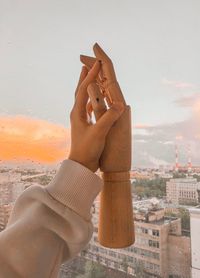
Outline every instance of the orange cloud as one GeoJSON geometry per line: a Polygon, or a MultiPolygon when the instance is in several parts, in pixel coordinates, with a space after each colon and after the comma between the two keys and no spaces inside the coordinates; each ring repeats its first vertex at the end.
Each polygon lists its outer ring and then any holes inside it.
{"type": "Polygon", "coordinates": [[[6,116],[4,117],[0,117],[0,144],[1,148],[0,153],[0,160],[7,161],[18,161],[31,160],[36,162],[47,163],[55,163],[66,158],[69,151],[70,139],[70,131],[66,128],[61,125],[56,124],[43,120],[22,116],[6,116]]]}

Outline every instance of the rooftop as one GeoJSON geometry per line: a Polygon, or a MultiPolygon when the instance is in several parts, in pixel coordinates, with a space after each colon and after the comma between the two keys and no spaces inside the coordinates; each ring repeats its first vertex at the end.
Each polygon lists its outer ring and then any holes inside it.
{"type": "Polygon", "coordinates": [[[195,206],[197,207],[189,208],[189,212],[193,214],[200,214],[200,206],[195,206]]]}
{"type": "Polygon", "coordinates": [[[173,221],[177,220],[179,218],[177,217],[164,217],[161,219],[149,222],[150,224],[161,225],[167,224],[172,222],[173,221]]]}
{"type": "Polygon", "coordinates": [[[196,178],[188,177],[186,178],[178,178],[170,179],[170,182],[185,183],[197,183],[197,179],[196,178]]]}

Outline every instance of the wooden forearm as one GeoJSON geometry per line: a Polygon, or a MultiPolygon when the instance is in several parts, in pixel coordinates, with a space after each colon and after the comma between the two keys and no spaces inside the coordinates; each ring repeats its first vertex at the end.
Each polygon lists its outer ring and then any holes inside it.
{"type": "Polygon", "coordinates": [[[129,246],[133,244],[135,239],[134,235],[133,212],[132,206],[131,185],[129,177],[129,172],[116,172],[114,173],[102,173],[102,177],[104,181],[104,186],[100,196],[100,204],[99,223],[98,238],[101,245],[111,248],[121,248],[129,246]]]}
{"type": "MultiPolygon", "coordinates": [[[[130,106],[126,106],[124,112],[114,125],[113,125],[106,138],[105,147],[100,159],[100,169],[102,172],[102,177],[104,181],[104,185],[100,195],[100,203],[99,220],[98,237],[100,244],[106,247],[113,248],[121,248],[129,246],[134,243],[134,225],[132,201],[130,178],[129,172],[131,168],[131,144],[132,140],[131,131],[131,111],[130,106]]],[[[98,89],[95,89],[97,85],[92,84],[89,90],[89,94],[96,120],[100,118],[106,110],[105,104],[99,93],[98,89]]]]}
{"type": "Polygon", "coordinates": [[[131,167],[131,152],[132,154],[131,148],[132,144],[131,127],[131,108],[127,105],[124,112],[114,125],[113,125],[106,138],[106,143],[102,154],[100,160],[100,170],[103,172],[123,172],[130,171],[131,167]]]}
{"type": "Polygon", "coordinates": [[[110,131],[106,139],[106,144],[100,160],[100,168],[102,172],[102,177],[104,181],[104,186],[100,196],[99,232],[98,233],[99,242],[104,246],[112,248],[121,248],[129,246],[133,244],[135,239],[134,232],[134,226],[133,211],[130,179],[131,157],[131,113],[130,106],[126,106],[124,113],[122,115],[114,125],[110,131]]]}

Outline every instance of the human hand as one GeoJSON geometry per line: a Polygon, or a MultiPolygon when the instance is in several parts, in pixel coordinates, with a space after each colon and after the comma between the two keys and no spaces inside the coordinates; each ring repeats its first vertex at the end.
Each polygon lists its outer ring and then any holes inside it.
{"type": "Polygon", "coordinates": [[[94,124],[88,121],[88,114],[86,109],[89,97],[87,90],[89,85],[95,82],[95,80],[99,73],[101,69],[101,64],[98,60],[94,62],[89,71],[84,65],[83,67],[80,76],[77,88],[75,94],[75,101],[74,105],[70,114],[71,128],[71,144],[70,153],[68,157],[70,159],[80,163],[94,172],[99,168],[99,160],[105,145],[106,137],[109,131],[112,126],[121,115],[124,110],[124,106],[121,101],[117,101],[113,102],[109,109],[106,111],[99,121],[94,124]]]}

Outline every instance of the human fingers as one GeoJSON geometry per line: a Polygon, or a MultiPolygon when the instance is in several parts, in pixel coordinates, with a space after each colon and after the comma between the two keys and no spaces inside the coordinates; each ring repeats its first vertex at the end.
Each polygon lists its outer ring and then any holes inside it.
{"type": "Polygon", "coordinates": [[[77,107],[79,111],[79,112],[83,113],[82,112],[86,113],[86,106],[88,99],[88,94],[87,89],[88,85],[96,79],[96,77],[98,74],[101,66],[99,61],[96,61],[92,68],[91,69],[88,73],[86,77],[80,85],[78,90],[75,102],[75,107],[77,107]]]}
{"type": "Polygon", "coordinates": [[[96,120],[98,120],[106,111],[107,110],[106,105],[104,99],[104,97],[100,91],[100,90],[97,84],[95,83],[91,83],[88,87],[88,95],[89,95],[92,107],[93,110],[95,115],[96,120]]]}
{"type": "Polygon", "coordinates": [[[91,118],[93,110],[92,104],[91,101],[88,101],[87,105],[86,106],[86,111],[88,114],[90,118],[91,118]]]}
{"type": "MultiPolygon", "coordinates": [[[[93,57],[85,55],[80,55],[80,61],[86,66],[88,70],[90,70],[96,61],[97,59],[93,57]]],[[[101,69],[97,77],[97,81],[100,85],[104,85],[102,84],[104,77],[103,78],[103,73],[102,69],[101,69]]]]}
{"type": "Polygon", "coordinates": [[[99,120],[95,123],[96,132],[101,135],[105,138],[109,131],[113,125],[119,118],[122,114],[125,108],[125,105],[121,102],[116,102],[112,104],[111,108],[106,111],[99,120]]]}
{"type": "Polygon", "coordinates": [[[85,55],[82,55],[81,53],[80,57],[80,61],[84,64],[90,69],[92,68],[97,59],[93,57],[85,55]]]}
{"type": "Polygon", "coordinates": [[[83,66],[81,71],[77,87],[75,91],[75,98],[76,98],[78,91],[80,85],[86,77],[88,73],[88,70],[86,66],[83,66]]]}

